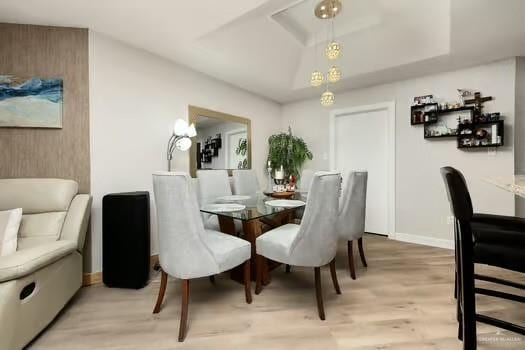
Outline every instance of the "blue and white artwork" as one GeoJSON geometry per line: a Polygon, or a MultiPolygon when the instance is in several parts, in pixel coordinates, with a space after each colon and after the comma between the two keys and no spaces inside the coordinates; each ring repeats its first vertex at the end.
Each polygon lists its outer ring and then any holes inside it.
{"type": "Polygon", "coordinates": [[[63,89],[63,80],[56,78],[22,77],[11,75],[0,75],[0,127],[24,127],[47,128],[62,128],[63,89]]]}

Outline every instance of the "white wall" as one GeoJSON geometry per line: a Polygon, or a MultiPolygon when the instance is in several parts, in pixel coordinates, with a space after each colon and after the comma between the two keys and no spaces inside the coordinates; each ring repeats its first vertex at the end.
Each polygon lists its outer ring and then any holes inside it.
{"type": "MultiPolygon", "coordinates": [[[[165,150],[174,122],[178,118],[188,118],[188,104],[250,118],[252,123],[252,152],[253,166],[263,183],[265,178],[264,172],[267,138],[281,128],[280,106],[243,90],[228,85],[139,49],[134,48],[96,32],[90,32],[90,119],[91,149],[91,187],[94,200],[92,214],[92,265],[90,271],[101,271],[101,200],[106,193],[142,190],[152,190],[152,175],[154,171],[167,169],[165,150]]],[[[189,154],[175,151],[173,164],[174,170],[189,170],[189,154]]],[[[153,219],[152,242],[152,253],[157,252],[155,224],[153,219]]],[[[155,218],[153,205],[151,217],[155,218]]]]}
{"type": "MultiPolygon", "coordinates": [[[[336,93],[336,109],[389,101],[395,101],[396,105],[396,233],[423,236],[426,241],[452,240],[452,226],[447,223],[449,208],[439,170],[441,166],[450,165],[462,170],[468,180],[476,211],[514,215],[514,196],[484,182],[483,178],[492,175],[509,175],[514,173],[513,131],[515,104],[515,77],[516,59],[510,59],[482,66],[362,89],[352,90],[342,93],[336,93]],[[485,151],[473,150],[466,151],[458,150],[454,139],[436,140],[424,140],[422,126],[410,126],[410,105],[414,96],[431,94],[449,101],[458,100],[456,88],[468,88],[480,90],[483,95],[490,95],[496,98],[486,104],[485,112],[501,112],[505,117],[505,147],[500,148],[494,156],[485,151]]],[[[294,133],[304,138],[314,153],[314,159],[306,166],[310,168],[327,169],[329,165],[329,110],[320,106],[318,98],[284,105],[282,109],[282,127],[292,126],[294,133]]]]}

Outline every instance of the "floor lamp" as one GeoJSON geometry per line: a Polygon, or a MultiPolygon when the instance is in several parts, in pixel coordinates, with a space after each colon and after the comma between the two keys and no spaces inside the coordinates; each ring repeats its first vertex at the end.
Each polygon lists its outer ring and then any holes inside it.
{"type": "Polygon", "coordinates": [[[182,119],[176,120],[172,134],[168,142],[167,149],[167,153],[168,171],[171,171],[171,161],[173,158],[173,152],[177,149],[183,151],[187,151],[191,147],[192,143],[191,138],[197,136],[196,130],[194,124],[189,125],[186,121],[182,119]]]}

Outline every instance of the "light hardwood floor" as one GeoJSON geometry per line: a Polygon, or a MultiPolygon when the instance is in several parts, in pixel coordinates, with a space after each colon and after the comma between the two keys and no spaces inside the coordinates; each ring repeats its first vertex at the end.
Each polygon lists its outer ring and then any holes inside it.
{"type": "MultiPolygon", "coordinates": [[[[192,282],[188,334],[185,343],[177,343],[180,303],[180,285],[170,278],[163,307],[159,314],[152,315],[160,280],[155,272],[151,284],[140,290],[109,289],[101,285],[83,288],[49,328],[31,345],[31,349],[213,349],[323,349],[382,349],[416,350],[437,349],[450,350],[461,349],[461,343],[456,339],[455,302],[453,298],[453,251],[393,241],[379,236],[366,235],[365,248],[369,267],[365,269],[357,257],[357,280],[350,279],[346,262],[346,246],[342,241],[337,257],[337,271],[343,295],[336,295],[332,285],[328,267],[322,270],[324,299],[327,321],[320,321],[317,315],[314,286],[313,269],[294,268],[291,274],[285,274],[283,266],[272,273],[273,282],[249,305],[245,304],[243,287],[222,274],[214,286],[205,278],[192,282]]],[[[478,349],[525,349],[525,337],[478,323],[478,349]]],[[[512,321],[525,323],[525,308],[519,304],[482,296],[478,298],[478,311],[512,321]]],[[[525,282],[521,276],[484,267],[482,272],[508,277],[525,282]]]]}

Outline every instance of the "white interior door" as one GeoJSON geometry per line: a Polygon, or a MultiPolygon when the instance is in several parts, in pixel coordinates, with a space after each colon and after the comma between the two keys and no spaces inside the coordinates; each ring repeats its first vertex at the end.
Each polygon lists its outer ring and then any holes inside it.
{"type": "Polygon", "coordinates": [[[235,152],[240,140],[247,138],[247,133],[246,129],[242,129],[238,130],[231,131],[226,133],[226,169],[238,169],[239,162],[242,162],[247,156],[237,155],[235,152]]]}
{"type": "Polygon", "coordinates": [[[388,143],[389,110],[385,108],[366,111],[360,111],[358,107],[355,112],[338,114],[333,118],[332,131],[332,167],[342,172],[345,187],[348,172],[352,170],[368,170],[367,204],[365,228],[366,232],[382,234],[388,234],[388,216],[389,156],[388,143]]]}

